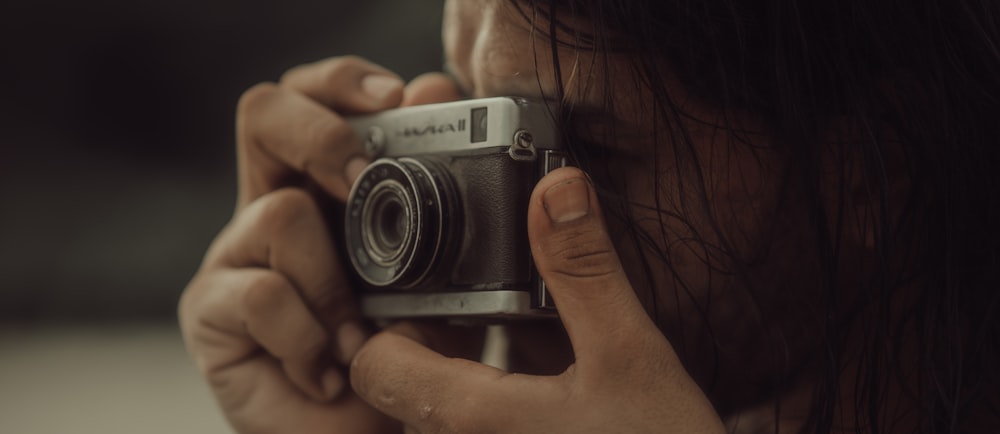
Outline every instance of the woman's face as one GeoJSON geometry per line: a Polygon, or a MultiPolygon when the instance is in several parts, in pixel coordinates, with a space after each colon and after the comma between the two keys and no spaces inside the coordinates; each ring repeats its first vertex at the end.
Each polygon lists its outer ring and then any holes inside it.
{"type": "MultiPolygon", "coordinates": [[[[604,110],[605,115],[591,123],[586,133],[614,131],[612,137],[600,136],[621,157],[609,163],[605,177],[621,189],[631,205],[632,221],[624,224],[609,218],[612,234],[622,234],[618,249],[637,293],[683,358],[689,371],[707,388],[728,389],[736,402],[743,395],[758,395],[763,385],[747,384],[744,378],[767,378],[767,375],[748,375],[748,371],[776,369],[774,361],[758,355],[772,353],[768,339],[777,335],[794,352],[803,329],[790,305],[797,305],[808,291],[785,291],[804,271],[778,259],[806,253],[789,241],[797,237],[786,225],[777,238],[773,232],[790,215],[776,213],[777,174],[782,166],[781,157],[766,148],[764,139],[756,136],[753,151],[717,125],[722,114],[686,95],[682,86],[670,76],[663,77],[668,93],[688,117],[681,125],[668,125],[650,116],[651,101],[631,72],[630,56],[621,54],[598,58],[588,49],[561,47],[558,54],[567,103],[586,110],[604,110]],[[671,143],[664,131],[685,130],[694,149],[671,143]],[[647,242],[635,243],[627,234],[625,224],[633,225],[649,235],[647,242]],[[604,105],[606,91],[612,98],[611,114],[604,105]],[[661,139],[653,141],[654,124],[658,126],[661,139]],[[750,293],[747,282],[756,282],[760,287],[750,293]],[[762,239],[774,240],[763,248],[762,239]],[[604,128],[614,122],[615,129],[604,128]],[[608,65],[600,70],[593,65],[608,65]]],[[[469,97],[512,95],[538,97],[555,95],[557,89],[549,39],[508,0],[448,0],[445,7],[443,37],[447,67],[469,97]]],[[[742,127],[753,128],[750,117],[729,113],[742,127]]],[[[522,9],[531,17],[530,5],[522,9]]]]}

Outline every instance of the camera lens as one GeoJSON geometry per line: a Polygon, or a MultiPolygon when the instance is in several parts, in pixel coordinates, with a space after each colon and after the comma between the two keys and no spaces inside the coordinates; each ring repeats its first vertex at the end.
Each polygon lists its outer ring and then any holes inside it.
{"type": "Polygon", "coordinates": [[[372,260],[383,266],[392,265],[404,252],[403,247],[410,233],[411,223],[411,204],[412,198],[400,182],[389,179],[376,184],[371,191],[363,207],[360,222],[363,236],[364,248],[372,260]]]}
{"type": "Polygon", "coordinates": [[[377,236],[378,245],[382,248],[389,251],[396,250],[402,245],[403,238],[407,232],[408,226],[404,209],[398,200],[387,200],[381,204],[376,210],[376,215],[379,222],[378,237],[377,236]]]}
{"type": "Polygon", "coordinates": [[[346,222],[346,242],[351,262],[360,277],[374,287],[411,288],[425,279],[444,255],[450,234],[447,229],[455,214],[454,209],[455,193],[449,176],[433,160],[410,158],[383,158],[370,165],[358,178],[348,200],[346,222]]]}

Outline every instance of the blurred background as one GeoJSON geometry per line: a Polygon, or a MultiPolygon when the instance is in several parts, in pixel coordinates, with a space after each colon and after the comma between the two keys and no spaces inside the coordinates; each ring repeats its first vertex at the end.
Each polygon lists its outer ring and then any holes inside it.
{"type": "Polygon", "coordinates": [[[233,127],[236,101],[243,90],[258,82],[275,80],[291,66],[341,54],[360,54],[408,78],[440,67],[440,0],[321,1],[279,0],[92,0],[6,1],[0,8],[0,222],[0,433],[106,433],[229,432],[184,350],[175,321],[175,303],[209,243],[231,214],[235,192],[233,127]]]}

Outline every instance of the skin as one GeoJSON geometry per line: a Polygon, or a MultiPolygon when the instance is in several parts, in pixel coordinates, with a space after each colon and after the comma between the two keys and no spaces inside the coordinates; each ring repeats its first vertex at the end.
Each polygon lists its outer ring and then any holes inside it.
{"type": "MultiPolygon", "coordinates": [[[[607,184],[618,185],[628,196],[635,221],[612,221],[610,228],[631,283],[647,312],[655,317],[696,382],[712,391],[713,401],[729,418],[748,417],[745,410],[777,397],[764,390],[788,369],[803,368],[814,350],[818,294],[808,290],[817,271],[790,259],[814,254],[801,241],[809,236],[796,222],[808,220],[797,191],[785,192],[785,203],[778,205],[784,157],[768,147],[768,137],[758,133],[736,135],[713,125],[727,123],[740,131],[762,131],[753,114],[721,111],[690,96],[667,68],[663,80],[672,98],[686,116],[679,127],[659,125],[659,132],[682,128],[695,145],[691,155],[676,157],[669,144],[652,142],[651,126],[660,121],[650,116],[648,93],[635,84],[627,53],[604,58],[585,48],[560,47],[558,53],[567,103],[582,112],[601,112],[599,116],[585,116],[584,132],[613,150],[617,157],[605,173],[589,174],[607,184]],[[732,258],[722,257],[704,245],[726,245],[741,258],[754,258],[757,263],[739,282],[726,272],[738,269],[732,258]],[[627,237],[622,224],[636,225],[655,238],[656,249],[640,249],[627,237]],[[614,135],[603,109],[605,92],[613,95],[614,135]],[[657,258],[658,251],[667,253],[669,264],[652,259],[650,274],[642,267],[644,258],[657,258]],[[704,185],[709,198],[701,204],[692,196],[696,185],[704,185]],[[787,359],[775,360],[769,355],[784,353],[787,359]],[[768,240],[766,252],[761,249],[762,240],[768,240]],[[661,188],[652,188],[654,175],[661,188]],[[753,149],[740,141],[753,141],[753,149]],[[664,215],[650,210],[664,209],[664,215]]],[[[443,37],[448,68],[467,95],[478,97],[501,95],[551,96],[557,94],[548,37],[536,30],[507,0],[446,1],[443,37]]],[[[558,343],[559,331],[552,330],[548,339],[530,339],[540,333],[537,326],[511,328],[515,360],[525,360],[524,372],[557,373],[573,360],[572,354],[553,355],[553,339],[558,343]]],[[[864,250],[863,245],[846,243],[843,251],[864,250]]],[[[573,35],[559,32],[559,39],[572,41],[573,35]]],[[[547,29],[549,23],[539,20],[536,28],[547,29]]],[[[586,32],[588,22],[574,22],[586,32]]]]}
{"type": "MultiPolygon", "coordinates": [[[[187,345],[232,425],[241,433],[410,432],[661,432],[716,433],[726,431],[717,406],[742,410],[742,430],[767,426],[767,408],[757,414],[748,403],[762,403],[752,379],[769,376],[770,361],[753,358],[754,348],[765,344],[747,326],[792,333],[794,318],[747,308],[746,291],[731,290],[713,294],[720,306],[701,319],[698,306],[713,289],[730,289],[730,283],[707,270],[703,250],[682,241],[667,247],[675,270],[695,292],[680,296],[667,271],[657,269],[649,281],[635,265],[646,252],[611,241],[619,228],[607,223],[588,175],[573,167],[556,170],[536,184],[527,215],[533,257],[558,306],[569,354],[546,355],[515,335],[515,349],[551,363],[517,370],[541,375],[506,372],[475,362],[481,340],[474,329],[402,322],[375,334],[363,327],[322,209],[328,199],[345,200],[351,184],[367,162],[361,143],[343,117],[403,106],[498,95],[552,95],[552,64],[533,52],[547,53],[547,43],[505,2],[489,0],[446,1],[443,37],[450,75],[427,74],[406,85],[391,72],[355,57],[334,58],[292,69],[277,83],[260,84],[246,92],[238,105],[239,198],[233,218],[216,239],[180,302],[179,317],[187,345]],[[742,355],[736,364],[718,364],[705,328],[709,323],[722,350],[742,355]],[[708,383],[730,392],[708,399],[702,389],[708,383]],[[662,331],[649,314],[674,320],[662,331]]],[[[774,207],[776,178],[763,168],[781,166],[777,156],[734,154],[714,130],[691,125],[703,174],[714,188],[709,208],[724,228],[720,233],[638,212],[642,224],[656,234],[662,225],[680,240],[697,232],[712,241],[730,234],[751,234],[732,242],[740,249],[753,245],[767,219],[788,218],[759,212],[774,207]]],[[[619,168],[635,204],[680,203],[670,186],[695,174],[663,157],[650,164],[652,145],[633,133],[609,144],[635,156],[619,168]],[[663,171],[668,189],[649,189],[652,170],[663,171]]],[[[594,69],[586,51],[561,50],[568,101],[582,107],[598,106],[604,89],[593,86],[626,70],[614,61],[608,70],[594,69]]],[[[644,126],[643,98],[625,89],[609,89],[620,98],[623,122],[644,126]]],[[[683,89],[665,76],[687,111],[707,120],[721,115],[684,97],[683,89]]],[[[789,339],[791,361],[800,362],[797,340],[789,339]]],[[[733,412],[728,412],[728,427],[734,428],[733,412]]],[[[782,269],[758,271],[770,275],[782,269]]]]}

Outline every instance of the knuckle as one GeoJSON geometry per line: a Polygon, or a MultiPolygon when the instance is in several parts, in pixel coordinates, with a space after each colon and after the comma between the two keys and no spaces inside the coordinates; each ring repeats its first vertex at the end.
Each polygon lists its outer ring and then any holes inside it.
{"type": "Polygon", "coordinates": [[[329,86],[333,86],[342,85],[345,80],[353,76],[357,75],[360,70],[368,69],[367,62],[358,56],[350,55],[330,59],[328,62],[325,62],[321,77],[321,82],[329,86]]]}
{"type": "Polygon", "coordinates": [[[279,81],[282,85],[305,79],[313,85],[329,86],[341,83],[344,79],[357,74],[357,71],[371,69],[370,64],[364,59],[355,55],[347,55],[330,58],[309,64],[296,66],[283,73],[279,81]]]}
{"type": "Polygon", "coordinates": [[[311,360],[327,350],[328,336],[325,330],[308,313],[298,293],[287,279],[275,272],[267,272],[257,276],[249,282],[243,290],[242,303],[249,321],[251,332],[261,326],[270,328],[269,332],[278,331],[284,335],[296,337],[292,339],[284,339],[279,342],[271,341],[269,347],[275,356],[285,360],[311,360]]]}
{"type": "Polygon", "coordinates": [[[355,55],[345,55],[332,58],[328,64],[330,70],[337,71],[349,71],[368,68],[369,64],[366,60],[359,56],[355,55]]]}
{"type": "Polygon", "coordinates": [[[242,302],[249,316],[250,315],[264,315],[274,311],[284,305],[288,302],[288,297],[295,294],[294,290],[286,279],[277,273],[269,272],[260,274],[251,279],[243,290],[242,302]]]}
{"type": "Polygon", "coordinates": [[[294,76],[295,77],[304,71],[315,68],[317,66],[314,64],[300,64],[302,65],[297,65],[288,69],[283,72],[278,81],[278,83],[282,84],[286,84],[294,80],[294,76]]]}
{"type": "MultiPolygon", "coordinates": [[[[197,278],[204,274],[210,273],[219,266],[220,262],[223,262],[228,249],[233,242],[232,240],[235,224],[243,217],[243,213],[239,213],[223,227],[210,244],[205,254],[200,268],[196,275],[197,278]]],[[[188,288],[193,291],[197,286],[193,280],[188,288]]]]}
{"type": "Polygon", "coordinates": [[[199,280],[197,275],[186,288],[185,288],[178,299],[177,310],[178,317],[182,323],[189,319],[196,310],[195,306],[199,304],[200,297],[198,295],[197,284],[199,280]]]}
{"type": "Polygon", "coordinates": [[[317,146],[322,147],[325,145],[339,145],[352,142],[357,140],[354,130],[344,121],[340,118],[336,116],[323,116],[305,120],[302,133],[306,138],[307,143],[315,144],[317,146]]]}
{"type": "Polygon", "coordinates": [[[301,223],[307,219],[318,218],[319,210],[312,197],[303,190],[295,188],[283,188],[266,194],[254,202],[252,212],[253,224],[258,230],[282,232],[301,223]]]}
{"type": "Polygon", "coordinates": [[[197,310],[196,306],[200,304],[200,298],[195,286],[198,280],[197,275],[194,280],[184,290],[178,300],[177,309],[177,314],[182,334],[186,337],[192,332],[188,325],[194,322],[197,310]]]}
{"type": "Polygon", "coordinates": [[[177,307],[178,320],[182,335],[188,341],[193,339],[195,334],[199,332],[202,323],[212,314],[217,298],[212,295],[216,290],[214,282],[215,271],[210,272],[199,270],[181,294],[178,300],[177,307]]]}
{"type": "Polygon", "coordinates": [[[267,103],[276,95],[279,90],[278,86],[274,83],[270,82],[263,82],[255,85],[243,92],[239,99],[237,106],[237,112],[239,117],[244,117],[249,113],[257,111],[259,107],[267,103]]]}
{"type": "Polygon", "coordinates": [[[344,63],[358,67],[364,66],[368,65],[368,61],[362,57],[357,55],[351,54],[340,56],[334,58],[334,61],[344,63]]]}

